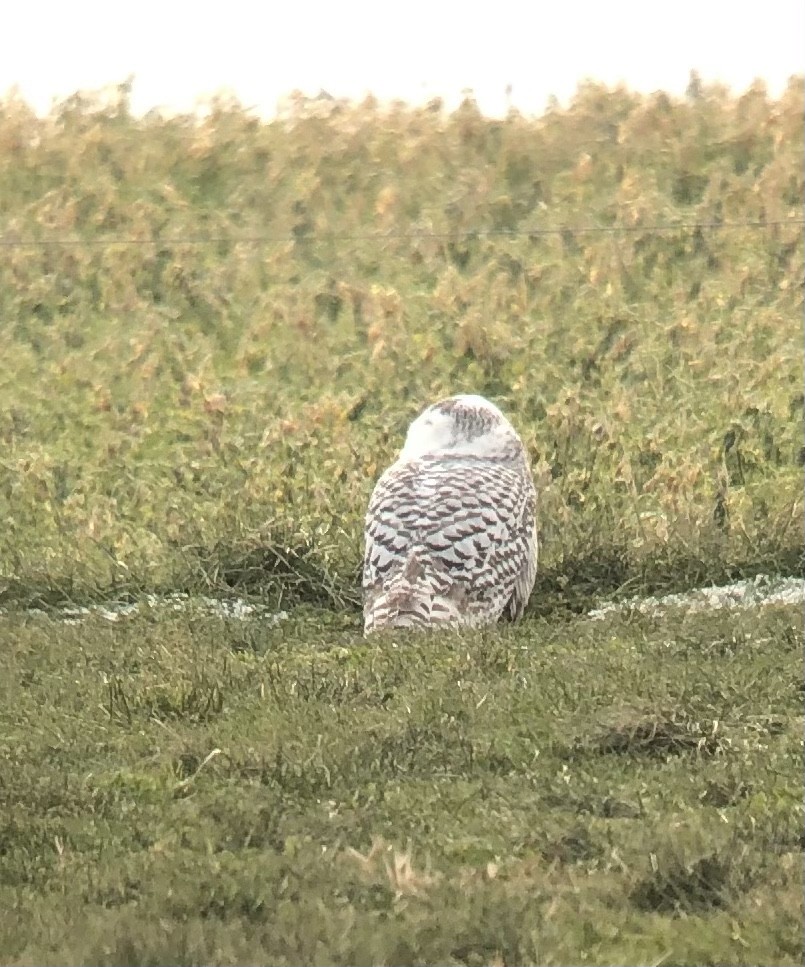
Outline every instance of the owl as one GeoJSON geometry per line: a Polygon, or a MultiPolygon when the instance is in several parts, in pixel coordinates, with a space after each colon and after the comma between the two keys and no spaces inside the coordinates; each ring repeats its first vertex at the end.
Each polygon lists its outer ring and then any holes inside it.
{"type": "Polygon", "coordinates": [[[363,579],[365,633],[384,628],[427,628],[435,626],[479,626],[493,624],[503,616],[515,620],[522,615],[535,581],[538,549],[535,522],[536,494],[525,449],[516,431],[496,406],[478,395],[456,395],[429,406],[410,426],[399,458],[382,474],[373,491],[366,516],[363,579]]]}

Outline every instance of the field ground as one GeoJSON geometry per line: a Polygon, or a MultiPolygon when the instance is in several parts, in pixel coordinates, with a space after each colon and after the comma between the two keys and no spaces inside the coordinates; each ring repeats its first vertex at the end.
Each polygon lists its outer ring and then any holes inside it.
{"type": "Polygon", "coordinates": [[[65,627],[41,618],[4,618],[5,668],[1,698],[4,813],[1,835],[0,945],[5,963],[608,963],[763,964],[800,962],[802,926],[802,608],[772,605],[764,610],[678,617],[536,618],[500,631],[363,641],[355,620],[310,609],[278,627],[192,616],[65,627]]]}
{"type": "Polygon", "coordinates": [[[796,603],[723,611],[613,612],[593,621],[586,612],[604,602],[802,570],[803,81],[796,78],[776,102],[757,86],[739,97],[693,84],[683,101],[584,86],[568,110],[490,122],[468,102],[457,112],[300,103],[291,115],[268,125],[224,102],[207,121],[130,117],[124,90],[111,105],[78,96],[42,120],[13,98],[0,103],[0,939],[0,962],[11,964],[296,963],[595,964],[801,964],[803,956],[803,613],[796,603]],[[499,402],[523,435],[540,489],[541,567],[524,622],[478,632],[362,637],[359,604],[362,515],[376,475],[393,458],[409,420],[434,397],[475,390],[499,402]],[[282,622],[216,617],[203,607],[65,624],[55,609],[174,593],[243,599],[290,615],[282,622]]]}

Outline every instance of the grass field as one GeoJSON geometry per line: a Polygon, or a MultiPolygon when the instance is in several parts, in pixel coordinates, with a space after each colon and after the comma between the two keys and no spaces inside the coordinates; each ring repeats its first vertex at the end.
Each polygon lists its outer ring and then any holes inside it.
{"type": "Polygon", "coordinates": [[[13,98],[0,103],[0,954],[2,963],[793,964],[803,962],[802,612],[793,605],[705,613],[585,615],[600,602],[802,569],[803,81],[773,102],[759,86],[739,97],[693,84],[684,101],[584,86],[570,107],[535,118],[483,119],[470,101],[457,111],[298,102],[286,117],[267,124],[222,101],[206,121],[129,116],[125,89],[108,102],[78,96],[42,120],[13,98]],[[541,566],[531,605],[522,624],[463,634],[361,636],[359,599],[362,517],[372,487],[416,412],[437,396],[478,391],[503,406],[528,445],[540,491],[541,566]],[[241,598],[290,612],[284,622],[236,621],[191,608],[64,624],[55,608],[175,592],[241,598]]]}

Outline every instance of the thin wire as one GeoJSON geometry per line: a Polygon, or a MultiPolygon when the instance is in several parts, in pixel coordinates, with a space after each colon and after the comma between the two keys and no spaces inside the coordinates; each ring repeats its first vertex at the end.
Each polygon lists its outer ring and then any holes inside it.
{"type": "Polygon", "coordinates": [[[627,226],[603,226],[585,225],[513,230],[503,229],[467,229],[451,231],[428,232],[312,233],[302,233],[295,235],[222,236],[154,237],[143,238],[125,237],[23,239],[0,237],[0,248],[24,248],[121,246],[161,246],[190,245],[195,246],[225,244],[232,245],[255,245],[305,242],[318,243],[351,241],[430,240],[475,239],[491,237],[530,238],[552,236],[570,236],[596,234],[610,234],[661,233],[678,231],[756,229],[784,226],[805,226],[805,217],[774,220],[751,220],[740,222],[716,221],[627,226]]]}

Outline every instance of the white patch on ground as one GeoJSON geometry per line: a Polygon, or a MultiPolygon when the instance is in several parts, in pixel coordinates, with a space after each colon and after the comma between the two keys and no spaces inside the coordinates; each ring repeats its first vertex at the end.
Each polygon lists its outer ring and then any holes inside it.
{"type": "Polygon", "coordinates": [[[773,577],[758,574],[755,578],[738,581],[728,585],[703,588],[681,593],[671,594],[660,597],[632,598],[625,601],[607,603],[589,612],[588,617],[597,620],[614,613],[636,612],[658,616],[677,610],[692,613],[725,609],[741,609],[763,607],[770,605],[805,605],[805,580],[791,577],[773,577]]]}
{"type": "MultiPolygon", "coordinates": [[[[588,613],[589,619],[598,620],[611,614],[634,612],[657,616],[676,611],[691,613],[727,609],[764,607],[771,605],[792,605],[805,606],[805,579],[759,575],[754,578],[735,582],[729,585],[708,587],[659,597],[631,598],[624,601],[605,603],[588,613]]],[[[287,611],[273,611],[267,606],[237,598],[221,599],[175,592],[164,596],[150,594],[136,602],[111,601],[85,606],[70,606],[49,610],[30,608],[25,614],[59,620],[69,624],[78,624],[94,616],[109,622],[117,622],[141,614],[193,612],[198,615],[240,621],[258,621],[274,626],[290,617],[287,611]]],[[[0,607],[0,618],[8,612],[0,607]]]]}
{"type": "MultiPolygon", "coordinates": [[[[167,612],[174,613],[192,611],[198,615],[243,621],[248,620],[258,620],[273,626],[290,617],[286,611],[273,611],[265,605],[245,601],[240,598],[221,599],[205,596],[193,596],[183,593],[175,592],[166,596],[146,595],[141,601],[133,602],[112,601],[84,606],[70,606],[49,610],[30,608],[24,613],[62,621],[67,624],[78,624],[94,616],[110,622],[117,622],[144,613],[157,615],[167,612]]],[[[0,616],[4,613],[0,608],[0,616]]]]}

